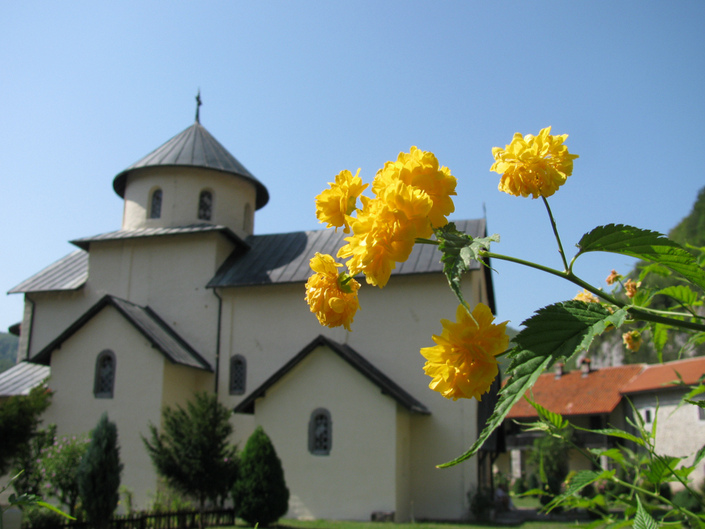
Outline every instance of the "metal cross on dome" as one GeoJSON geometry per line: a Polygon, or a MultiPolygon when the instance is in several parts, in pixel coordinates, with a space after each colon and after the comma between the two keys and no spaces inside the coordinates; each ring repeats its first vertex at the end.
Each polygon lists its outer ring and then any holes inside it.
{"type": "Polygon", "coordinates": [[[200,124],[200,107],[202,103],[200,95],[200,90],[199,88],[196,98],[197,105],[195,118],[196,122],[200,124]]]}

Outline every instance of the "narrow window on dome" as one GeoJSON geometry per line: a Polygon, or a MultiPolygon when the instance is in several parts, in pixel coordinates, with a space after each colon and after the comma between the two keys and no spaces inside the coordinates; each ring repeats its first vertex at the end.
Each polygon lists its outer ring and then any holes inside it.
{"type": "Polygon", "coordinates": [[[241,395],[245,393],[246,385],[246,363],[245,358],[240,355],[236,355],[231,358],[230,369],[230,378],[229,391],[231,395],[241,395]]]}
{"type": "Polygon", "coordinates": [[[161,216],[162,202],[162,198],[163,194],[161,189],[158,188],[153,191],[151,196],[149,212],[149,219],[159,219],[161,216]]]}
{"type": "Polygon", "coordinates": [[[94,393],[95,398],[113,398],[116,367],[116,361],[114,353],[109,350],[104,350],[98,355],[95,366],[94,393]]]}
{"type": "Polygon", "coordinates": [[[198,219],[202,220],[206,220],[210,221],[212,219],[213,199],[213,194],[209,191],[205,190],[201,192],[199,197],[198,212],[198,219]]]}
{"type": "Polygon", "coordinates": [[[252,207],[249,202],[244,207],[243,230],[247,233],[253,233],[253,222],[252,207]]]}
{"type": "Polygon", "coordinates": [[[308,435],[309,452],[314,455],[329,455],[332,447],[332,424],[330,412],[323,408],[318,408],[312,412],[309,423],[309,437],[308,435]]]}

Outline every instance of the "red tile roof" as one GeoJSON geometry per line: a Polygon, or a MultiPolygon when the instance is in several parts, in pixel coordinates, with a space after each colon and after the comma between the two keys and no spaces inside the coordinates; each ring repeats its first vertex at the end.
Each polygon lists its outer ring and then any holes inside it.
{"type": "MultiPolygon", "coordinates": [[[[557,379],[554,373],[546,373],[541,375],[532,389],[527,395],[546,409],[566,416],[579,415],[605,414],[613,411],[621,400],[623,395],[646,391],[662,389],[678,379],[676,372],[680,374],[685,384],[694,384],[705,372],[705,356],[655,365],[639,364],[602,368],[591,371],[585,377],[579,369],[562,375],[557,379]]],[[[507,418],[512,419],[537,417],[536,410],[523,398],[508,413],[507,418]]]]}
{"type": "Polygon", "coordinates": [[[634,380],[622,387],[621,394],[629,394],[659,389],[670,386],[672,382],[679,382],[678,373],[685,384],[696,384],[701,376],[705,375],[705,357],[697,357],[663,364],[648,365],[644,371],[634,380]]]}

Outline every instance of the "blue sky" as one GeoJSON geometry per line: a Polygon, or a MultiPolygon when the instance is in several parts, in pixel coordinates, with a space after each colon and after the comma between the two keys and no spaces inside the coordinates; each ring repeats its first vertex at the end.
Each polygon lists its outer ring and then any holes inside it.
{"type": "MultiPolygon", "coordinates": [[[[269,189],[272,200],[255,217],[256,234],[319,228],[312,200],[341,169],[359,169],[367,182],[384,163],[414,145],[434,152],[459,180],[455,218],[487,217],[489,231],[502,237],[493,250],[557,267],[561,266],[542,203],[497,192],[498,175],[489,172],[492,147],[508,144],[514,132],[533,133],[550,124],[557,135],[567,133],[569,150],[580,155],[572,177],[550,201],[569,257],[581,235],[598,225],[616,222],[666,232],[686,215],[705,179],[698,163],[705,146],[705,3],[698,1],[660,2],[357,1],[99,2],[29,2],[0,5],[0,100],[3,106],[0,131],[0,221],[4,238],[0,285],[4,292],[74,249],[67,240],[120,229],[122,202],[112,189],[113,176],[193,123],[197,89],[202,93],[201,123],[269,189]]],[[[494,262],[498,317],[516,327],[538,307],[573,297],[578,287],[510,263],[494,262]]],[[[627,272],[632,261],[617,255],[581,258],[574,271],[589,281],[601,284],[612,268],[627,272]]],[[[22,319],[22,296],[0,296],[0,330],[22,319]]]]}

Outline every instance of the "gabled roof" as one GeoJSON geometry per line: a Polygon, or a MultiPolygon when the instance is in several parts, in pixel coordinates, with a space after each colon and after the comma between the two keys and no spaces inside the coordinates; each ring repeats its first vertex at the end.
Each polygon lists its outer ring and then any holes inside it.
{"type": "MultiPolygon", "coordinates": [[[[245,253],[236,250],[220,268],[213,279],[208,283],[207,287],[227,287],[257,285],[274,283],[305,282],[311,274],[309,263],[311,258],[318,252],[335,256],[339,248],[345,244],[344,239],[350,236],[341,230],[326,229],[322,230],[251,236],[246,239],[251,249],[245,253]]],[[[442,273],[441,254],[435,245],[416,244],[408,260],[403,263],[398,263],[391,275],[430,273],[442,273]]],[[[483,237],[485,233],[485,219],[454,221],[458,229],[474,237],[483,237]]],[[[471,268],[479,270],[480,264],[475,262],[471,268]]]]}
{"type": "MultiPolygon", "coordinates": [[[[555,413],[568,416],[579,415],[607,414],[613,411],[622,399],[621,388],[627,383],[635,378],[644,368],[643,364],[607,367],[591,371],[584,377],[579,369],[562,375],[558,379],[554,373],[541,374],[532,390],[526,395],[545,408],[555,413]]],[[[538,412],[523,398],[508,413],[507,418],[512,419],[536,417],[538,412]]]]}
{"type": "Polygon", "coordinates": [[[63,342],[79,331],[82,327],[104,308],[110,306],[114,308],[139,332],[158,350],[174,363],[208,371],[213,370],[209,363],[181,337],[174,331],[149,307],[143,307],[114,296],[106,295],[81,316],[50,343],[35,355],[31,360],[38,363],[49,364],[50,358],[53,351],[61,346],[63,342]]]}
{"type": "Polygon", "coordinates": [[[200,124],[196,122],[152,152],[127,168],[116,176],[113,183],[114,190],[123,199],[128,175],[143,168],[159,166],[181,166],[205,168],[219,171],[240,177],[253,183],[256,188],[256,209],[262,208],[269,201],[269,195],[265,186],[258,180],[200,124]]]}
{"type": "Polygon", "coordinates": [[[85,283],[88,277],[88,254],[82,250],[76,250],[40,271],[11,289],[8,293],[44,292],[70,290],[76,290],[82,287],[85,283]]]}
{"type": "Polygon", "coordinates": [[[649,365],[632,381],[621,388],[621,393],[625,394],[630,394],[663,389],[667,389],[675,384],[679,384],[681,379],[685,384],[692,385],[697,384],[698,380],[705,375],[705,357],[697,357],[661,364],[649,365]]]}
{"type": "Polygon", "coordinates": [[[90,243],[110,240],[129,239],[152,237],[172,236],[190,234],[198,234],[210,232],[219,232],[236,244],[244,248],[248,246],[244,241],[226,226],[201,223],[187,226],[173,227],[164,227],[144,228],[132,230],[119,230],[107,233],[72,240],[71,243],[86,251],[89,249],[90,243]]]}
{"type": "Polygon", "coordinates": [[[0,397],[7,397],[21,395],[27,395],[35,387],[41,384],[50,374],[50,368],[47,366],[35,364],[27,362],[20,362],[0,374],[0,397]]]}
{"type": "Polygon", "coordinates": [[[254,405],[256,400],[265,396],[267,390],[273,386],[313,351],[320,346],[324,346],[340,357],[379,388],[382,394],[388,395],[409,411],[415,413],[429,415],[430,411],[421,403],[395,383],[349,346],[342,344],[320,335],[264,382],[234,408],[234,413],[245,413],[250,414],[254,413],[254,405]]]}

